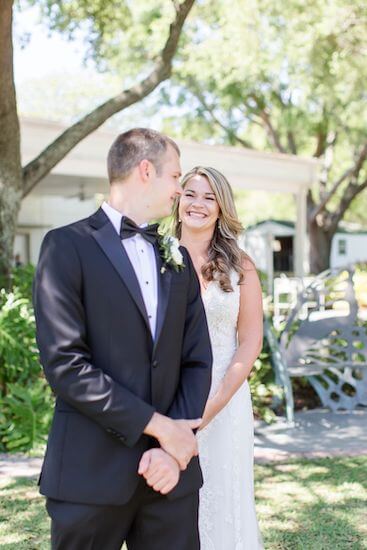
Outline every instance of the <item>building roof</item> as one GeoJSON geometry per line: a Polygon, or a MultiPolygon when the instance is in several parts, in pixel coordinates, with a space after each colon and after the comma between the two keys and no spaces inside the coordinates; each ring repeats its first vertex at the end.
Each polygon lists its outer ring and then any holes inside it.
{"type": "MultiPolygon", "coordinates": [[[[181,151],[181,159],[184,172],[198,165],[213,166],[224,173],[234,187],[241,188],[296,193],[311,186],[316,179],[320,163],[314,159],[276,153],[260,152],[245,148],[178,141],[181,151]]],[[[108,189],[106,165],[107,152],[117,133],[102,127],[83,139],[63,160],[58,163],[47,177],[37,185],[32,193],[36,195],[48,195],[73,196],[82,190],[85,196],[92,196],[97,193],[106,193],[108,189]]],[[[26,118],[21,118],[22,148],[23,163],[27,163],[34,158],[67,128],[61,124],[49,121],[26,118]]]]}
{"type": "MultiPolygon", "coordinates": [[[[360,225],[354,223],[342,221],[339,225],[337,233],[344,234],[367,234],[367,229],[360,225]]],[[[269,218],[270,219],[260,221],[254,224],[247,226],[246,231],[255,229],[271,223],[280,225],[289,228],[295,228],[295,222],[288,220],[283,220],[279,219],[269,218]]]]}

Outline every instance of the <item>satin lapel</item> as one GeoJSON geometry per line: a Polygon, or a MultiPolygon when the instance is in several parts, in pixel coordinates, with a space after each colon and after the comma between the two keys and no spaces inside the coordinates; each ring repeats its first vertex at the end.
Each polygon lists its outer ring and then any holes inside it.
{"type": "Polygon", "coordinates": [[[170,268],[166,268],[165,272],[161,274],[161,269],[163,265],[162,259],[158,249],[158,244],[154,248],[156,259],[157,270],[158,292],[158,298],[157,317],[156,328],[155,343],[154,347],[156,347],[161,333],[166,314],[170,293],[171,286],[172,272],[170,268]]]}
{"type": "Polygon", "coordinates": [[[126,286],[143,317],[150,333],[150,327],[146,310],[140,287],[133,268],[125,249],[121,243],[121,241],[112,224],[108,221],[107,223],[92,232],[92,235],[108,258],[126,286]]]}

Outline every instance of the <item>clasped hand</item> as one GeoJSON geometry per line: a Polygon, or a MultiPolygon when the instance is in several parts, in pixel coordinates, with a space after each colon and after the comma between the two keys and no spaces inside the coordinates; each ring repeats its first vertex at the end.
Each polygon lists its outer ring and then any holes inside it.
{"type": "Polygon", "coordinates": [[[180,470],[185,470],[192,457],[198,455],[198,447],[196,437],[192,431],[200,426],[201,419],[193,420],[172,420],[159,415],[158,430],[156,423],[157,417],[153,421],[152,431],[150,431],[149,424],[146,433],[154,434],[161,446],[161,448],[150,449],[143,454],[139,464],[138,473],[144,476],[149,486],[162,494],[166,494],[172,490],[178,483],[180,474],[180,470]]]}
{"type": "Polygon", "coordinates": [[[160,448],[153,448],[145,452],[140,460],[138,474],[143,475],[148,485],[158,492],[164,495],[171,491],[178,484],[180,473],[180,469],[176,460],[171,456],[160,448]]]}

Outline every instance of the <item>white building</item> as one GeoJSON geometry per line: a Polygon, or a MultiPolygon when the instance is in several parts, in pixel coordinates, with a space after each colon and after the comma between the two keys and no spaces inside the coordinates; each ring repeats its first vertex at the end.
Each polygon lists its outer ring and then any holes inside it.
{"type": "MultiPolygon", "coordinates": [[[[269,274],[283,272],[291,274],[295,272],[294,260],[295,256],[295,224],[289,221],[275,220],[266,220],[247,228],[243,241],[244,248],[254,260],[259,269],[269,274]]],[[[367,230],[362,230],[355,225],[341,222],[340,228],[333,238],[330,262],[330,268],[343,267],[356,262],[367,262],[367,230]]]]}
{"type": "MultiPolygon", "coordinates": [[[[108,192],[108,186],[106,170],[106,159],[108,150],[117,134],[102,128],[87,137],[79,144],[40,182],[23,202],[19,218],[18,232],[14,252],[24,262],[37,262],[41,241],[49,229],[66,224],[89,215],[94,211],[108,192]]],[[[288,155],[259,152],[243,148],[210,145],[188,142],[178,142],[180,147],[183,173],[196,165],[213,166],[225,174],[234,187],[292,193],[296,202],[297,210],[297,222],[293,232],[297,244],[294,249],[294,272],[301,277],[307,269],[306,236],[306,197],[307,191],[317,177],[319,165],[315,159],[309,159],[288,155]]],[[[65,129],[60,123],[30,119],[21,119],[21,128],[23,165],[33,159],[65,129]]]]}

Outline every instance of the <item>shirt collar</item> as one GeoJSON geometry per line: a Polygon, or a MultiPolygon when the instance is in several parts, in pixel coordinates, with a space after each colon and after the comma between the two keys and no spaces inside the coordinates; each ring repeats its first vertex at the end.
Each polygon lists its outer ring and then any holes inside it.
{"type": "MultiPolygon", "coordinates": [[[[105,201],[104,201],[101,207],[111,222],[118,234],[120,234],[121,220],[124,214],[119,211],[115,209],[105,201]]],[[[140,225],[140,227],[145,227],[149,224],[145,223],[140,225]]]]}

